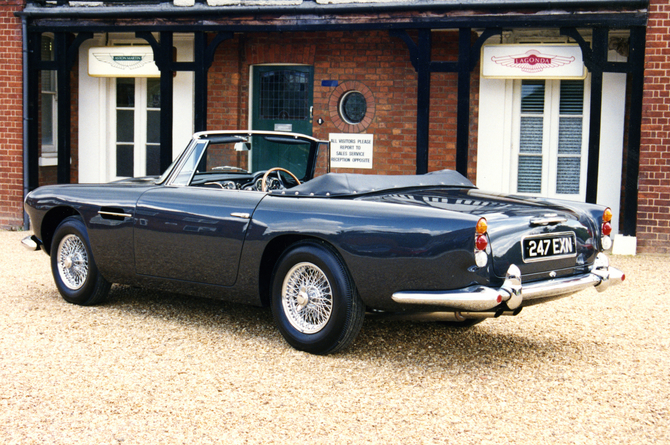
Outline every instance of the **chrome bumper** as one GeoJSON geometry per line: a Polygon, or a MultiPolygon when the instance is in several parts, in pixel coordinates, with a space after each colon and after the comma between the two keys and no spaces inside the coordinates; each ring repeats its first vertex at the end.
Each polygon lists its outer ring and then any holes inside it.
{"type": "Polygon", "coordinates": [[[610,266],[607,256],[601,253],[597,257],[590,272],[583,275],[553,279],[522,285],[520,271],[517,266],[511,265],[508,270],[503,285],[499,288],[476,285],[462,289],[449,291],[413,291],[397,292],[392,295],[393,301],[404,304],[444,306],[445,310],[462,311],[489,311],[500,308],[503,302],[509,310],[517,309],[524,303],[531,306],[534,301],[564,297],[593,286],[599,291],[605,291],[610,285],[622,283],[625,278],[624,272],[610,266]]]}
{"type": "Polygon", "coordinates": [[[22,239],[21,244],[27,249],[33,251],[37,251],[41,249],[42,242],[34,235],[32,235],[22,239]]]}

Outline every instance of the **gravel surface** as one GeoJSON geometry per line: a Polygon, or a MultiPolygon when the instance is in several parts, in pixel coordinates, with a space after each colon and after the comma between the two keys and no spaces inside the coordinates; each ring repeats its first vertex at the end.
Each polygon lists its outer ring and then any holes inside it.
{"type": "Polygon", "coordinates": [[[65,303],[55,290],[46,254],[24,250],[19,242],[27,232],[0,232],[2,294],[0,300],[0,441],[4,444],[210,444],[282,443],[347,444],[370,443],[397,444],[610,444],[670,443],[670,310],[668,256],[613,257],[612,263],[627,272],[626,282],[601,294],[592,289],[561,300],[526,309],[518,316],[489,320],[470,329],[456,329],[428,323],[366,319],[361,333],[350,349],[332,356],[315,356],[290,349],[274,327],[270,310],[114,285],[107,303],[97,307],[81,307],[65,303]]]}

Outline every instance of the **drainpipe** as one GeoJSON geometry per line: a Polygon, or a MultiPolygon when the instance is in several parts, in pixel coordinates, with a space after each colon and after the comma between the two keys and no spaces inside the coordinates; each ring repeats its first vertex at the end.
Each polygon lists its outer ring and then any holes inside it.
{"type": "MultiPolygon", "coordinates": [[[[23,115],[23,127],[22,131],[23,135],[23,196],[24,201],[29,191],[29,160],[28,133],[29,127],[28,104],[29,100],[28,93],[28,72],[29,68],[28,63],[29,56],[28,51],[27,17],[21,16],[22,30],[22,56],[23,54],[22,66],[23,88],[22,87],[23,115]]],[[[23,212],[23,226],[25,230],[30,230],[30,221],[25,209],[22,208],[23,212]]]]}

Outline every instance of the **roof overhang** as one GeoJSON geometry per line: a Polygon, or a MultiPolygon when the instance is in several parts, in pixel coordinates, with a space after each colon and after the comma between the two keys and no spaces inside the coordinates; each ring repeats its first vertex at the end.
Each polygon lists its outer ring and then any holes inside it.
{"type": "Polygon", "coordinates": [[[646,26],[648,0],[574,0],[552,1],[524,0],[418,0],[399,1],[303,0],[279,1],[243,0],[232,2],[220,0],[182,2],[176,1],[91,1],[35,0],[28,2],[24,10],[16,14],[38,26],[87,28],[113,25],[117,29],[122,26],[144,29],[160,27],[204,30],[259,31],[321,30],[326,29],[380,29],[490,27],[603,26],[613,27],[646,26]]]}

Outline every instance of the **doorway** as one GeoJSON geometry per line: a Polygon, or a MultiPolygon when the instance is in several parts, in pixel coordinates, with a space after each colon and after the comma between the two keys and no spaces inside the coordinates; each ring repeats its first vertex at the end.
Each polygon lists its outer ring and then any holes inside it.
{"type": "Polygon", "coordinates": [[[109,115],[111,121],[109,126],[114,142],[109,145],[109,177],[114,179],[155,175],[161,175],[159,158],[160,148],[160,78],[117,78],[112,80],[110,90],[112,110],[109,115]]]}
{"type": "MultiPolygon", "coordinates": [[[[251,126],[253,130],[279,131],[299,133],[312,136],[313,84],[313,66],[274,65],[253,66],[252,73],[252,117],[251,126]]],[[[271,141],[259,140],[255,148],[250,168],[254,171],[270,168],[280,165],[282,155],[271,141]]]]}

